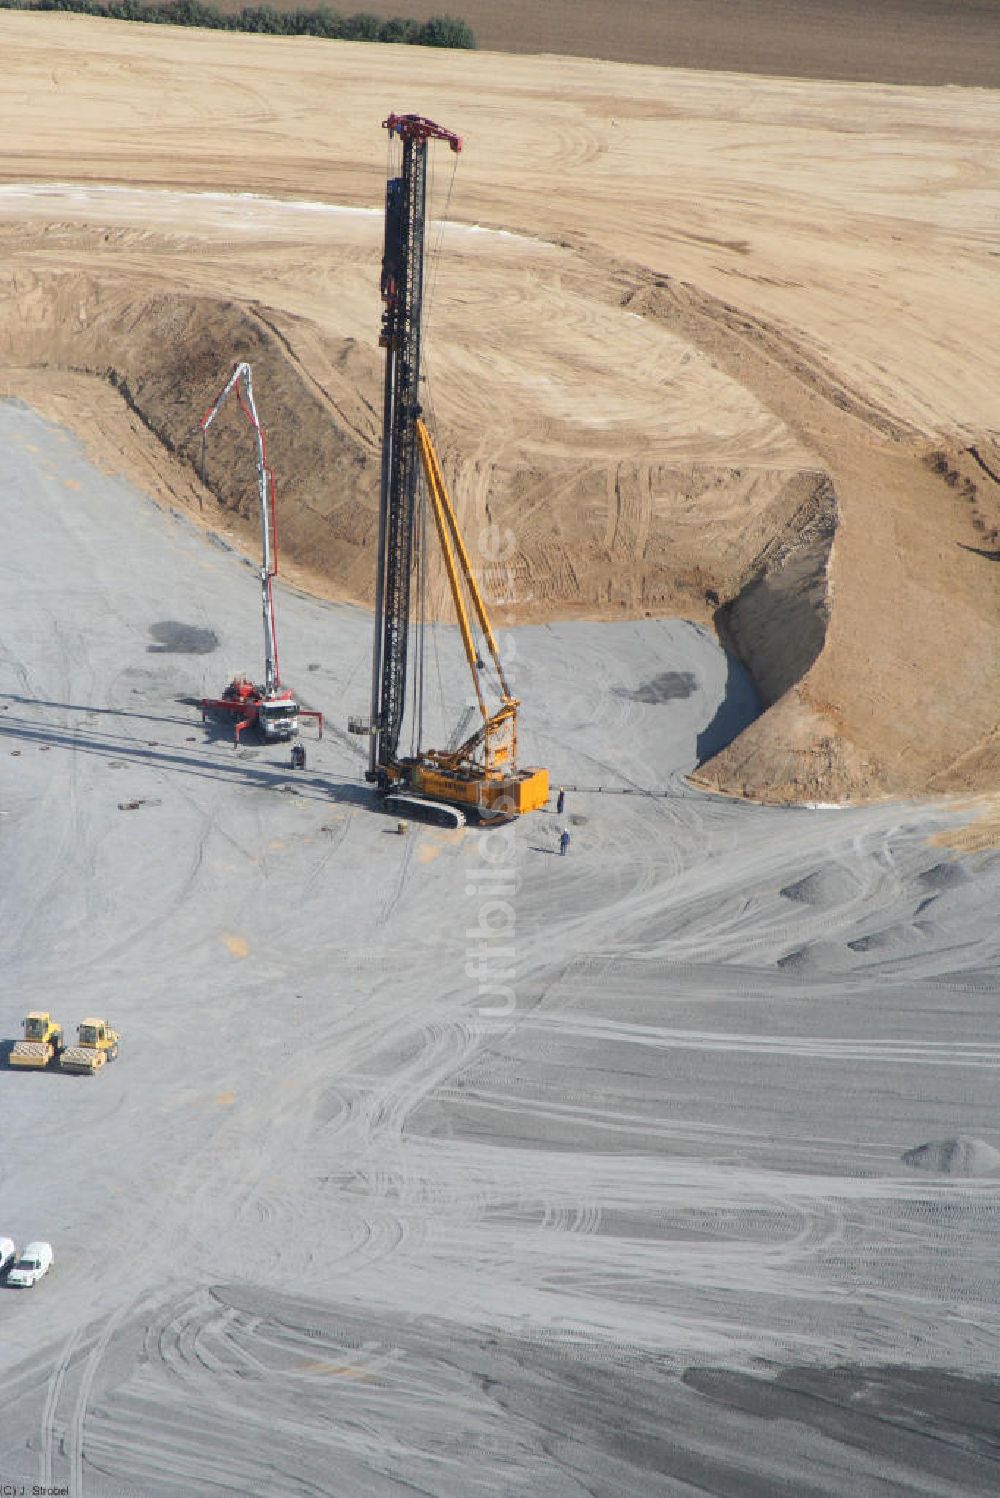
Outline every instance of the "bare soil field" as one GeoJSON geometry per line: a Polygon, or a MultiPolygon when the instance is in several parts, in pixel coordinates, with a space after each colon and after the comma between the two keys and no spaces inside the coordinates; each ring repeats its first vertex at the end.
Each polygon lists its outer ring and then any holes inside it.
{"type": "MultiPolygon", "coordinates": [[[[996,38],[1000,7],[995,0],[893,0],[873,6],[860,0],[672,0],[485,0],[367,0],[361,9],[385,18],[399,16],[420,21],[443,12],[466,20],[480,49],[513,53],[548,53],[658,66],[830,80],[997,87],[1000,77],[996,38]]],[[[218,9],[234,13],[244,8],[242,0],[221,0],[218,9]]],[[[298,0],[276,0],[274,10],[302,9],[298,0]]],[[[346,5],[331,8],[353,14],[346,5]]]]}
{"type": "Polygon", "coordinates": [[[79,430],[94,452],[236,536],[252,536],[252,477],[235,423],[202,454],[196,420],[237,356],[254,360],[279,485],[284,554],[297,577],[340,599],[369,600],[378,467],[378,284],[387,111],[415,108],[464,132],[464,153],[435,159],[430,293],[428,405],[467,529],[510,531],[511,562],[486,576],[496,608],[508,621],[680,614],[712,624],[752,672],[769,711],[701,773],[706,785],[761,798],[833,799],[995,787],[998,766],[1000,454],[996,415],[1000,346],[987,336],[1000,290],[1000,96],[992,91],[793,81],[588,61],[219,35],[57,16],[0,15],[9,84],[0,103],[6,182],[0,185],[0,391],[29,396],[79,430]]]}

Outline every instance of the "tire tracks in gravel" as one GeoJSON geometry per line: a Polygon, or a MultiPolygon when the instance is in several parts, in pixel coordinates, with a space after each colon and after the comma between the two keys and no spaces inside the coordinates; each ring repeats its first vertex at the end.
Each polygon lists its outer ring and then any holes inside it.
{"type": "Polygon", "coordinates": [[[408,1119],[424,1100],[473,1057],[481,1041],[479,1027],[455,1018],[422,1026],[414,1052],[403,1065],[394,1067],[382,1084],[356,1089],[348,1115],[342,1114],[338,1131],[343,1174],[338,1177],[348,1200],[361,1198],[359,1229],[338,1262],[345,1269],[367,1268],[392,1256],[405,1242],[413,1247],[427,1235],[432,1220],[455,1195],[444,1193],[420,1167],[424,1160],[410,1149],[406,1134],[408,1119]]]}
{"type": "MultiPolygon", "coordinates": [[[[65,878],[68,855],[72,847],[72,832],[69,820],[63,815],[59,820],[57,838],[45,841],[46,854],[45,867],[31,880],[30,885],[22,885],[22,892],[18,900],[16,923],[5,924],[4,935],[12,955],[32,945],[24,940],[38,917],[51,909],[53,892],[65,878]]],[[[35,807],[36,812],[52,802],[64,803],[64,788],[54,775],[45,796],[35,807]]],[[[66,768],[67,780],[71,788],[74,774],[71,762],[66,768]]]]}
{"type": "Polygon", "coordinates": [[[106,1351],[124,1324],[150,1296],[142,1295],[135,1300],[125,1303],[107,1319],[87,1357],[68,1427],[68,1453],[70,1472],[70,1492],[74,1498],[84,1498],[84,1440],[85,1426],[92,1389],[106,1351]]]}
{"type": "Polygon", "coordinates": [[[398,871],[389,893],[385,899],[379,913],[377,925],[388,925],[401,899],[413,859],[414,847],[414,839],[407,837],[402,840],[405,844],[398,871]]]}
{"type": "MultiPolygon", "coordinates": [[[[200,826],[188,869],[168,903],[160,908],[143,923],[98,952],[83,965],[91,968],[104,966],[110,961],[127,953],[142,938],[161,928],[188,902],[204,869],[209,841],[215,834],[227,842],[243,857],[255,865],[258,861],[257,855],[245,847],[219,820],[219,815],[215,808],[207,805],[183,783],[183,778],[157,765],[154,771],[160,780],[168,782],[170,791],[177,795],[200,818],[200,826]]],[[[124,737],[137,744],[143,742],[131,727],[127,716],[123,714],[121,729],[124,737]]],[[[115,689],[126,673],[117,676],[108,693],[109,703],[115,700],[115,689]]]]}
{"type": "MultiPolygon", "coordinates": [[[[205,814],[206,821],[199,835],[188,871],[171,900],[143,923],[77,966],[81,969],[102,969],[115,959],[127,954],[146,936],[162,929],[187,903],[204,867],[207,843],[213,833],[220,831],[214,811],[205,814]]],[[[198,810],[203,810],[196,802],[192,802],[198,810]]]]}
{"type": "Polygon", "coordinates": [[[327,837],[327,843],[320,856],[306,878],[304,885],[304,892],[311,892],[325,872],[332,858],[339,850],[351,831],[354,815],[354,808],[347,807],[337,823],[324,825],[320,830],[327,837]]]}
{"type": "MultiPolygon", "coordinates": [[[[52,893],[62,885],[69,884],[83,888],[88,926],[93,920],[93,905],[98,896],[98,883],[95,879],[95,852],[80,795],[78,753],[77,747],[81,738],[79,721],[67,725],[72,744],[68,755],[59,757],[65,768],[65,780],[58,794],[61,833],[56,856],[49,859],[48,868],[50,875],[42,891],[35,897],[22,925],[22,933],[39,911],[48,911],[53,904],[52,893]]],[[[89,685],[86,655],[79,659],[79,636],[68,638],[65,630],[56,618],[51,618],[50,626],[58,657],[61,676],[60,690],[65,701],[71,701],[73,688],[89,685]]],[[[103,605],[106,599],[98,592],[98,600],[103,605]]]]}
{"type": "Polygon", "coordinates": [[[53,1448],[55,1436],[55,1421],[64,1382],[69,1368],[83,1335],[83,1328],[77,1327],[64,1344],[55,1367],[48,1380],[40,1427],[39,1480],[42,1487],[51,1488],[53,1484],[53,1448]]]}
{"type": "MultiPolygon", "coordinates": [[[[335,1334],[318,1343],[298,1327],[288,1327],[274,1313],[257,1315],[229,1304],[220,1287],[204,1287],[174,1296],[146,1326],[142,1345],[143,1387],[125,1394],[95,1434],[96,1457],[105,1476],[128,1473],[133,1491],[208,1492],[292,1492],[322,1497],[330,1487],[302,1454],[303,1418],[282,1407],[282,1394],[328,1387],[329,1372],[351,1372],[345,1364],[362,1361],[356,1376],[369,1378],[367,1344],[348,1350],[335,1334]],[[234,1454],[225,1444],[236,1430],[248,1438],[248,1449],[234,1454]]],[[[374,1445],[379,1431],[365,1425],[366,1436],[374,1445]]],[[[328,1423],[329,1414],[317,1409],[317,1420],[328,1423]]]]}
{"type": "Polygon", "coordinates": [[[161,1296],[145,1292],[126,1301],[107,1317],[96,1334],[87,1326],[77,1326],[63,1344],[46,1383],[46,1393],[39,1425],[39,1484],[51,1490],[55,1482],[56,1431],[60,1409],[73,1365],[83,1361],[82,1372],[66,1424],[66,1434],[60,1440],[69,1464],[69,1490],[74,1498],[84,1498],[84,1432],[93,1387],[107,1350],[124,1325],[147,1303],[154,1302],[161,1296]]]}
{"type": "MultiPolygon", "coordinates": [[[[794,825],[782,836],[772,833],[768,841],[768,857],[764,861],[755,847],[746,859],[727,860],[720,868],[708,867],[710,877],[693,887],[690,877],[673,894],[660,880],[636,901],[607,914],[614,923],[617,946],[627,945],[629,930],[641,930],[646,951],[661,950],[674,962],[711,960],[733,963],[801,939],[804,945],[813,937],[815,925],[828,931],[831,912],[816,911],[802,923],[803,910],[784,912],[784,900],[766,930],[760,931],[761,911],[742,886],[744,871],[753,876],[757,888],[770,883],[776,889],[795,875],[796,867],[808,867],[809,849],[802,846],[801,829],[794,825]],[[656,927],[668,922],[668,930],[654,940],[656,927]],[[694,917],[694,930],[687,929],[694,917]]],[[[895,824],[887,829],[877,826],[856,831],[844,827],[849,839],[847,854],[863,870],[869,870],[872,856],[865,847],[870,838],[883,846],[885,831],[891,835],[895,824]]],[[[859,873],[859,891],[836,914],[866,910],[883,877],[880,871],[871,871],[866,879],[859,873]]],[[[832,851],[826,842],[822,852],[828,860],[832,851]]]]}
{"type": "MultiPolygon", "coordinates": [[[[40,1482],[46,1486],[52,1486],[55,1446],[55,1432],[59,1409],[70,1369],[86,1352],[80,1381],[66,1424],[66,1453],[70,1471],[70,1491],[74,1498],[82,1498],[84,1491],[84,1464],[85,1430],[93,1388],[106,1352],[125,1325],[146,1307],[151,1309],[176,1295],[169,1283],[154,1291],[145,1290],[125,1301],[108,1315],[95,1333],[88,1327],[78,1326],[63,1345],[54,1368],[47,1381],[47,1391],[41,1419],[40,1482]]],[[[156,1221],[137,1225],[123,1249],[124,1256],[133,1260],[144,1259],[143,1247],[152,1241],[154,1246],[163,1244],[163,1221],[171,1221],[170,1204],[182,1198],[187,1201],[191,1192],[190,1174],[180,1172],[166,1200],[161,1197],[156,1221]]],[[[239,1128],[238,1120],[233,1119],[228,1128],[230,1134],[239,1128]]]]}

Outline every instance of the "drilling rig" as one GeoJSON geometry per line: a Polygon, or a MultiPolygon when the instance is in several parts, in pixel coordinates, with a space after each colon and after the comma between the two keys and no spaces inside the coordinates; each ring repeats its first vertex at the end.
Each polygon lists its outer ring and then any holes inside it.
{"type": "Polygon", "coordinates": [[[242,674],[234,676],[218,699],[201,699],[202,721],[211,710],[235,715],[234,742],[239,743],[241,732],[255,726],[266,742],[287,740],[299,733],[299,717],[316,717],[321,737],[323,722],[321,713],[301,708],[291,690],[284,687],[280,681],[272,581],[277,574],[277,539],[274,499],[274,478],[266,458],[266,436],[258,416],[254,399],[251,366],[246,362],[238,362],[219,395],[200,423],[203,439],[229,396],[234,390],[239,405],[254,431],[262,546],[262,560],[259,574],[261,583],[265,673],[263,686],[242,674]]]}
{"type": "MultiPolygon", "coordinates": [[[[428,144],[444,140],[457,155],[462,138],[421,116],[392,114],[383,124],[400,148],[387,182],[381,293],[384,305],[379,343],[386,351],[371,707],[370,719],[350,719],[350,730],[370,737],[368,781],[375,784],[389,808],[444,825],[462,826],[466,811],[486,820],[507,819],[543,807],[548,798],[548,771],[542,768],[517,768],[519,701],[511,694],[495,638],[421,406],[420,396],[428,144]],[[441,751],[418,746],[408,757],[399,751],[406,698],[412,583],[425,588],[426,567],[417,564],[423,527],[418,524],[418,479],[422,474],[474,689],[478,726],[453,747],[441,751]],[[484,681],[485,666],[474,638],[470,612],[477,623],[495,674],[499,704],[491,709],[484,681]]],[[[417,691],[423,690],[423,670],[417,669],[417,691]]],[[[417,617],[424,618],[424,599],[419,596],[417,617]]],[[[417,722],[422,723],[422,705],[416,706],[417,722]]]]}

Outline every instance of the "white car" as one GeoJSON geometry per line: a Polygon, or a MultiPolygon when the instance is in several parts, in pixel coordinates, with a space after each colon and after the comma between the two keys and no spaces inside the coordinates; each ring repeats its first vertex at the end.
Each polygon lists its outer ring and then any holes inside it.
{"type": "Polygon", "coordinates": [[[26,1288],[33,1286],[51,1267],[53,1260],[52,1245],[43,1241],[35,1241],[28,1244],[9,1273],[7,1279],[7,1285],[26,1288]]]}
{"type": "Polygon", "coordinates": [[[17,1251],[14,1241],[8,1237],[0,1237],[0,1279],[4,1276],[17,1257],[17,1251]]]}

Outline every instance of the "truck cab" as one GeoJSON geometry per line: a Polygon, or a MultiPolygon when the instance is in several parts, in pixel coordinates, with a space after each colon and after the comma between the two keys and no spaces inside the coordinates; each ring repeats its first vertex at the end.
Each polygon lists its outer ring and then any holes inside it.
{"type": "Polygon", "coordinates": [[[263,698],[258,705],[257,718],[261,734],[268,742],[288,740],[299,732],[299,711],[297,702],[290,696],[263,698]]]}
{"type": "Polygon", "coordinates": [[[30,1288],[49,1270],[53,1261],[51,1244],[40,1240],[29,1243],[25,1248],[8,1274],[7,1282],[11,1287],[30,1288]]]}

